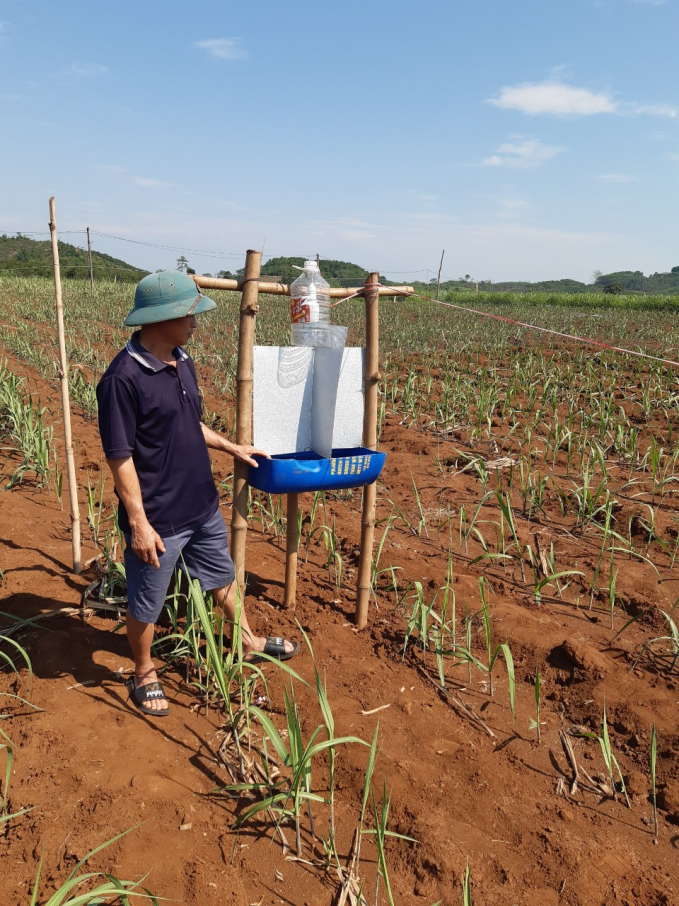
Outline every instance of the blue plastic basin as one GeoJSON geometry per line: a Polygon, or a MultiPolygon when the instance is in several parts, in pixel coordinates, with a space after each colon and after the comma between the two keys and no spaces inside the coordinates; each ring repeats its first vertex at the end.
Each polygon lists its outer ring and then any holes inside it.
{"type": "Polygon", "coordinates": [[[252,487],[270,493],[282,494],[323,490],[335,490],[358,487],[373,483],[380,476],[387,454],[374,451],[368,448],[334,449],[332,459],[323,458],[312,452],[273,455],[271,459],[255,457],[259,464],[258,468],[250,467],[248,481],[252,487]]]}

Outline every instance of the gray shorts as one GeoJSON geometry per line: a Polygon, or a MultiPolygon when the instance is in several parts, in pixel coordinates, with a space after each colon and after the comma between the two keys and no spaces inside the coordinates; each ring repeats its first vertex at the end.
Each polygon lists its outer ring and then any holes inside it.
{"type": "Polygon", "coordinates": [[[191,579],[198,579],[204,591],[227,587],[234,581],[235,571],[229,552],[227,529],[219,508],[215,514],[199,527],[182,531],[162,538],[166,551],[158,554],[160,569],[138,558],[130,546],[130,535],[125,535],[126,545],[124,560],[127,581],[128,609],[133,617],[141,622],[156,623],[163,606],[175,566],[187,572],[191,579]]]}

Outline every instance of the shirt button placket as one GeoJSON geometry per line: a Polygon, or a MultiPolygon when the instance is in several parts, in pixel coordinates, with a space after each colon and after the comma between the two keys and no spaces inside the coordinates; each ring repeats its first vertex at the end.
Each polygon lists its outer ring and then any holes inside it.
{"type": "Polygon", "coordinates": [[[183,406],[185,402],[186,391],[183,389],[180,377],[179,376],[178,372],[175,367],[171,372],[176,382],[177,387],[180,400],[183,406]]]}

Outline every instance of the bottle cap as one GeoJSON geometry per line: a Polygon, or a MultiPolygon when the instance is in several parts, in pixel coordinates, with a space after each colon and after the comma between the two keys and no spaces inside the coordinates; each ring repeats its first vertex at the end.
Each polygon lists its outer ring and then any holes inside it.
{"type": "Polygon", "coordinates": [[[318,272],[318,265],[316,260],[305,260],[304,265],[304,270],[310,270],[318,272]]]}

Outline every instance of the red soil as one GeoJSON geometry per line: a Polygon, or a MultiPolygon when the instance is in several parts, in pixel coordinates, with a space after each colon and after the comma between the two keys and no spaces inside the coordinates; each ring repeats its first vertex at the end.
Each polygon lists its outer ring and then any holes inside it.
{"type": "MultiPolygon", "coordinates": [[[[296,619],[310,636],[319,670],[326,679],[337,732],[371,739],[379,720],[380,753],[374,788],[391,790],[389,828],[419,841],[387,841],[388,867],[396,904],[461,904],[465,864],[470,862],[475,904],[668,906],[679,903],[679,758],[677,670],[669,676],[645,657],[631,670],[643,643],[667,630],[659,609],[669,610],[676,596],[676,577],[665,557],[657,573],[641,560],[622,559],[617,592],[631,614],[646,613],[615,640],[601,600],[590,610],[584,583],[580,608],[572,586],[561,601],[547,588],[539,606],[516,570],[488,560],[472,565],[482,548],[471,540],[467,555],[458,554],[456,514],[452,520],[457,619],[480,608],[479,575],[489,580],[495,642],[509,641],[517,670],[517,715],[513,729],[504,666],[495,667],[495,698],[489,697],[483,673],[460,666],[448,671],[447,695],[439,691],[435,657],[412,644],[402,658],[406,619],[389,594],[380,594],[365,632],[352,628],[361,495],[332,502],[346,571],[340,593],[329,580],[321,550],[312,544],[308,563],[301,558],[296,611],[281,608],[285,555],[280,543],[255,529],[248,535],[249,613],[257,631],[300,638],[296,619]],[[626,780],[632,806],[582,787],[569,796],[571,774],[558,732],[576,726],[598,731],[605,700],[612,744],[626,780]],[[659,838],[654,842],[648,770],[650,724],[658,730],[659,838]],[[542,743],[528,727],[536,711],[532,678],[539,662],[542,682],[542,743]],[[556,791],[565,776],[565,796],[556,791]]],[[[32,700],[40,712],[3,698],[3,727],[17,748],[9,790],[11,811],[34,807],[27,815],[0,825],[0,903],[26,905],[42,854],[41,903],[90,849],[130,828],[137,828],[92,859],[89,867],[144,882],[157,895],[194,906],[332,903],[337,889],[336,876],[287,859],[265,824],[232,832],[237,803],[211,792],[228,778],[215,759],[221,721],[214,710],[206,715],[177,671],[164,674],[172,711],[168,720],[151,722],[129,706],[117,672],[131,666],[124,634],[110,618],[59,613],[16,637],[30,655],[35,675],[32,700]]],[[[441,508],[473,510],[482,492],[475,476],[435,462],[454,458],[450,444],[391,422],[384,429],[381,447],[389,453],[383,479],[390,496],[415,519],[410,469],[415,476],[429,523],[429,540],[396,525],[389,534],[379,567],[398,565],[400,588],[419,580],[428,603],[446,581],[449,542],[447,526],[437,536],[436,521],[441,508]]],[[[69,522],[54,493],[24,486],[0,495],[0,610],[29,618],[77,606],[92,576],[72,574],[69,522]]],[[[337,807],[338,851],[345,858],[359,814],[367,750],[352,745],[338,751],[337,807]]],[[[537,530],[546,547],[553,539],[563,568],[593,572],[600,542],[568,530],[553,499],[541,524],[520,522],[527,540],[537,530]]],[[[87,475],[105,471],[94,424],[74,415],[74,439],[84,517],[87,475]]],[[[595,780],[604,767],[597,742],[571,736],[578,763],[595,780]]],[[[321,721],[314,693],[296,684],[306,738],[321,721]]],[[[372,905],[376,867],[374,846],[365,837],[360,872],[372,905]]],[[[272,720],[283,727],[283,677],[273,671],[269,680],[272,720]]],[[[304,678],[313,683],[312,657],[306,649],[291,663],[304,678]]],[[[54,391],[33,376],[39,396],[57,406],[54,391]]],[[[229,458],[214,456],[217,478],[230,472],[229,458]]],[[[482,660],[481,622],[474,622],[474,652],[482,660]]],[[[1,691],[21,691],[7,672],[0,677],[1,691]]],[[[382,489],[378,517],[390,514],[382,489]]],[[[85,540],[84,560],[97,551],[85,540]]],[[[307,828],[304,857],[312,858],[307,828]]],[[[618,611],[616,630],[628,619],[618,611]]],[[[660,511],[667,527],[672,512],[660,511]]]]}

